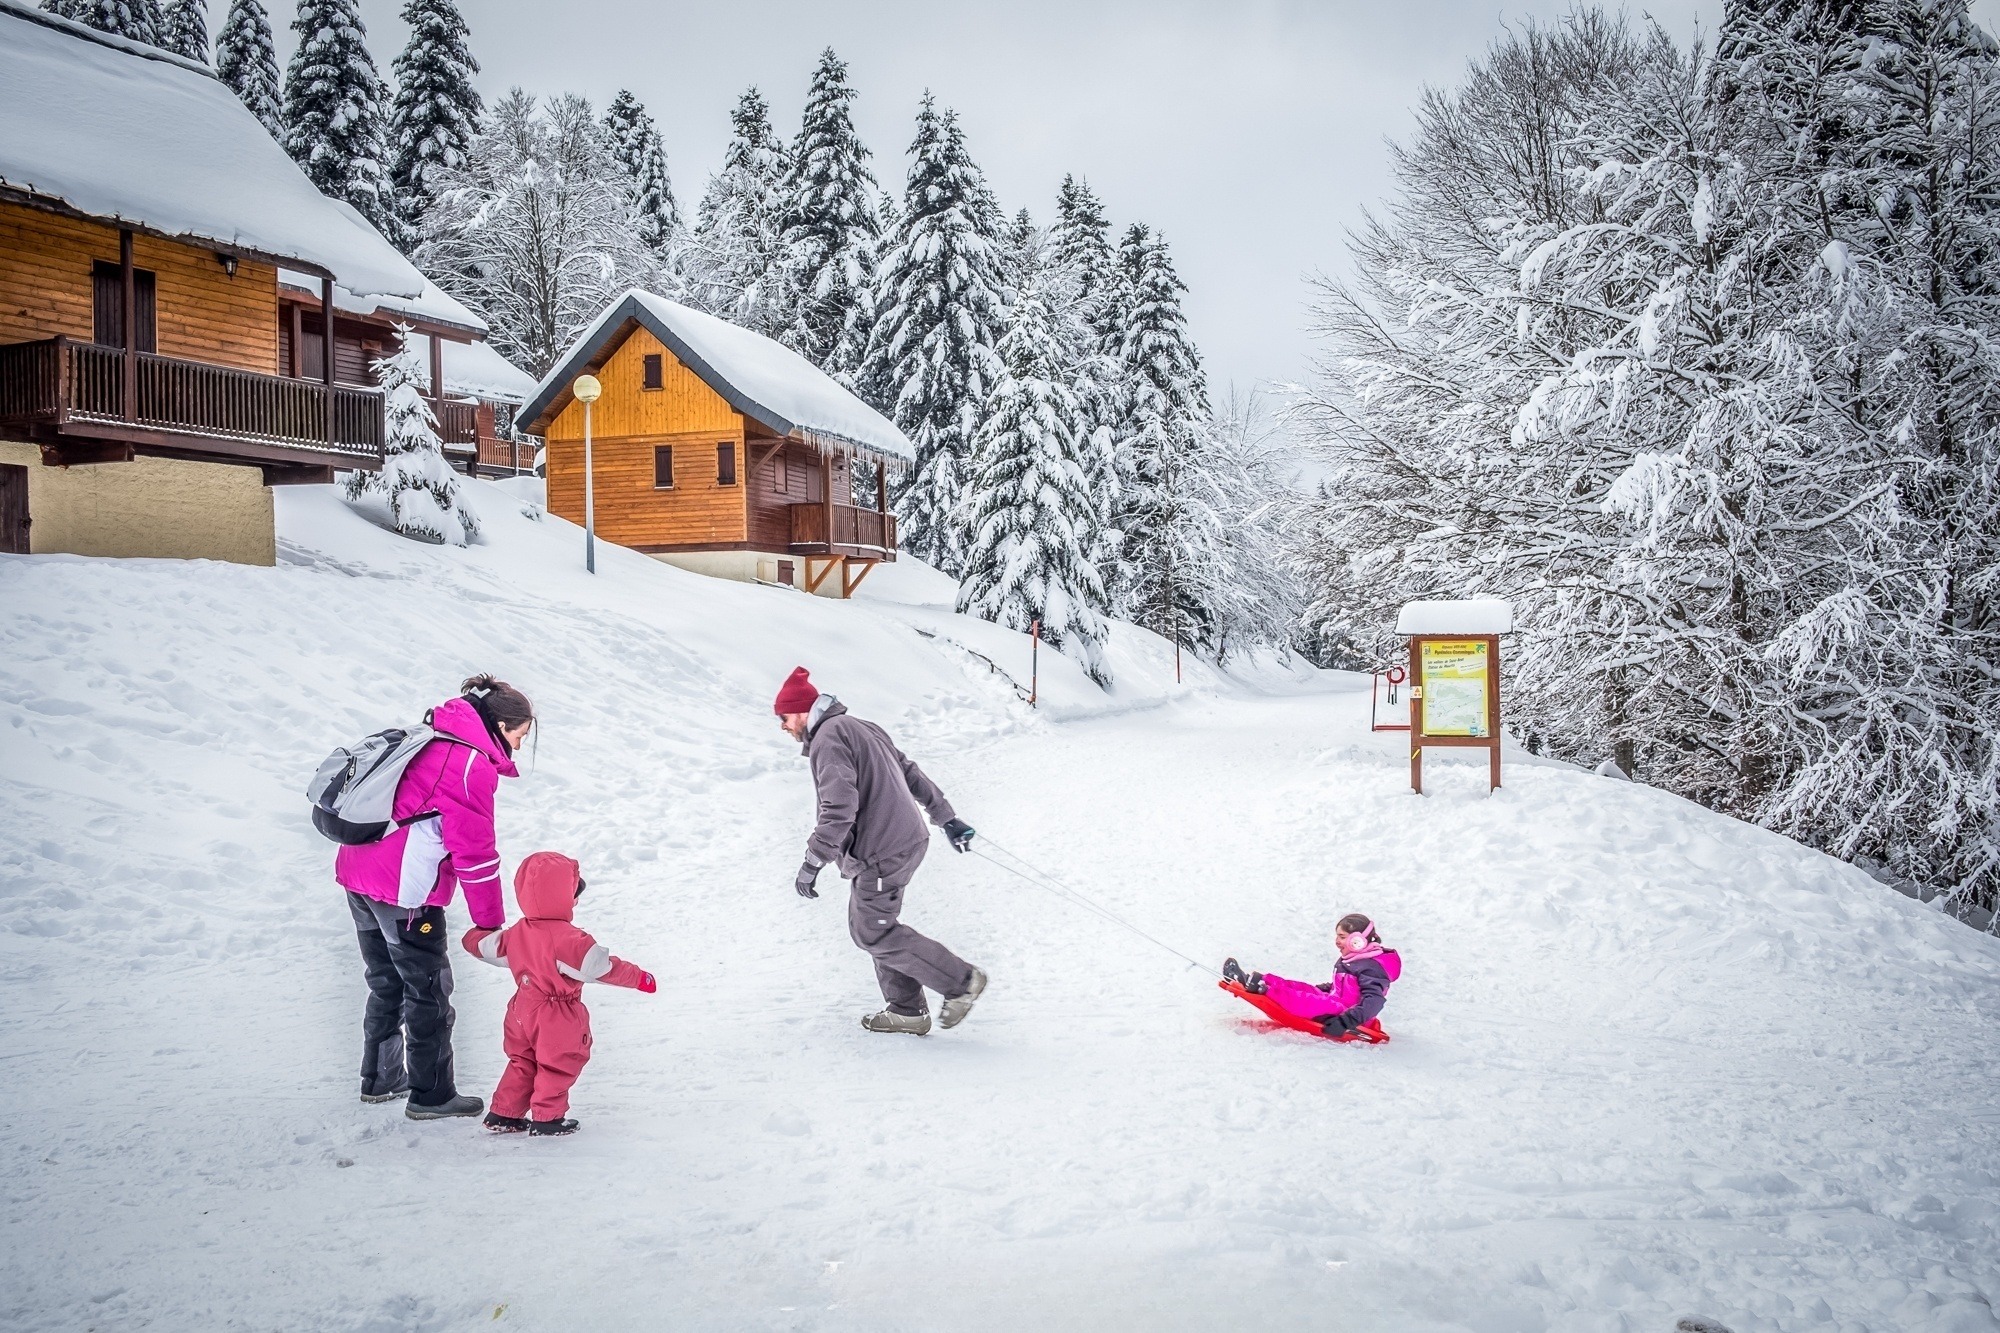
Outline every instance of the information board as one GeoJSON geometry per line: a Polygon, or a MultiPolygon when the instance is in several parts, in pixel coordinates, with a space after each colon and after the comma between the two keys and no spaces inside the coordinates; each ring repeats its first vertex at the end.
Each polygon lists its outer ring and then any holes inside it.
{"type": "Polygon", "coordinates": [[[1438,640],[1424,640],[1421,645],[1422,734],[1428,736],[1482,738],[1488,737],[1489,705],[1488,642],[1484,640],[1438,640]]]}

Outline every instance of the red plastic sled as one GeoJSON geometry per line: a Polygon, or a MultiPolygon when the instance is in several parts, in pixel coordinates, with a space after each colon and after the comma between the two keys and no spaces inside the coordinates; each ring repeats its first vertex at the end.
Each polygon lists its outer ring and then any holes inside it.
{"type": "MultiPolygon", "coordinates": [[[[1218,983],[1220,988],[1252,1005],[1280,1026],[1322,1037],[1326,1035],[1316,1021],[1299,1017],[1280,1007],[1266,995],[1249,992],[1236,982],[1223,980],[1218,983]]],[[[1356,1030],[1328,1039],[1344,1043],[1360,1041],[1369,1044],[1385,1044],[1391,1040],[1390,1035],[1381,1029],[1378,1019],[1370,1019],[1356,1030]]]]}

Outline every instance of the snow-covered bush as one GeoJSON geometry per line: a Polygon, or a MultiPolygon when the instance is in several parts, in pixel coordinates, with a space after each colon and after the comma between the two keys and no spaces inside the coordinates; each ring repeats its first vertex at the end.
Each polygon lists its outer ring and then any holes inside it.
{"type": "Polygon", "coordinates": [[[350,477],[346,492],[351,501],[372,494],[386,497],[394,528],[402,534],[418,540],[464,546],[479,535],[477,517],[462,501],[459,478],[443,455],[434,415],[419,386],[428,380],[423,359],[410,342],[410,328],[399,325],[400,350],[393,356],[379,359],[373,365],[385,398],[387,433],[383,466],[377,473],[355,472],[350,477]]]}

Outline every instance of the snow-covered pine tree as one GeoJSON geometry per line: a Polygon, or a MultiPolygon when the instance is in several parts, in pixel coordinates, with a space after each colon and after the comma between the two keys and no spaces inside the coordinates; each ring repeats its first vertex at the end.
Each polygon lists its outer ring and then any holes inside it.
{"type": "Polygon", "coordinates": [[[81,12],[87,0],[43,0],[39,8],[43,11],[63,18],[81,21],[81,12]]]}
{"type": "Polygon", "coordinates": [[[880,235],[876,199],[879,189],[866,164],[869,153],[855,132],[850,107],[856,94],[847,81],[847,67],[830,48],[821,53],[784,184],[783,260],[787,317],[779,338],[806,358],[843,381],[853,383],[866,351],[874,319],[873,288],[880,235]]]}
{"type": "Polygon", "coordinates": [[[1119,354],[1125,316],[1118,295],[1122,282],[1117,253],[1111,243],[1109,219],[1087,182],[1066,174],[1057,194],[1057,218],[1048,235],[1052,263],[1072,275],[1077,300],[1107,355],[1119,354]]]}
{"type": "Polygon", "coordinates": [[[382,82],[369,52],[357,0],[301,0],[291,27],[298,39],[287,73],[285,96],[286,148],[322,193],[350,204],[387,236],[399,231],[385,165],[386,145],[381,96],[382,82]]]}
{"type": "Polygon", "coordinates": [[[1044,241],[1051,270],[1046,284],[1059,331],[1081,325],[1085,333],[1065,352],[1072,387],[1093,423],[1085,461],[1099,509],[1098,538],[1093,558],[1107,592],[1120,582],[1118,560],[1123,537],[1119,527],[1123,482],[1119,468],[1117,440],[1124,418],[1127,397],[1120,352],[1126,303],[1122,298],[1124,283],[1105,212],[1086,182],[1066,174],[1057,195],[1057,218],[1044,241]]]}
{"type": "Polygon", "coordinates": [[[464,168],[442,171],[417,261],[437,282],[487,318],[497,350],[535,375],[544,374],[588,322],[620,291],[652,281],[655,259],[638,241],[628,221],[624,176],[587,100],[569,94],[542,105],[518,87],[493,106],[464,168]]]}
{"type": "Polygon", "coordinates": [[[897,498],[902,546],[950,575],[961,571],[965,551],[964,507],[971,438],[981,416],[986,395],[1001,370],[996,348],[1005,318],[1004,283],[992,196],[966,151],[961,130],[950,112],[939,114],[927,93],[919,113],[902,219],[878,272],[875,325],[863,376],[864,390],[916,444],[918,465],[897,498]]]}
{"type": "Polygon", "coordinates": [[[164,19],[157,0],[74,0],[66,12],[60,9],[53,10],[105,33],[152,45],[160,45],[164,19]]]}
{"type": "Polygon", "coordinates": [[[754,86],[744,93],[732,113],[733,134],[721,169],[708,182],[688,246],[680,258],[682,290],[688,303],[768,336],[779,329],[783,315],[782,288],[783,183],[789,171],[789,154],[772,129],[767,104],[754,86]]]}
{"type": "Polygon", "coordinates": [[[1030,212],[1025,206],[1019,209],[1004,231],[1002,242],[1002,271],[1010,293],[1019,291],[1034,279],[1042,263],[1041,249],[1044,241],[1043,233],[1035,225],[1030,212]]]}
{"type": "Polygon", "coordinates": [[[397,212],[408,246],[417,244],[442,173],[463,167],[478,133],[484,104],[472,81],[480,66],[469,51],[469,30],[454,0],[408,0],[401,13],[411,35],[394,65],[397,87],[389,121],[390,177],[397,212]]]}
{"type": "Polygon", "coordinates": [[[604,124],[612,143],[612,154],[629,178],[629,206],[640,241],[657,254],[664,254],[680,232],[681,220],[671,184],[663,142],[648,111],[629,90],[621,90],[606,113],[604,124]]]}
{"type": "Polygon", "coordinates": [[[283,142],[284,132],[282,85],[269,16],[261,0],[231,0],[216,45],[216,73],[275,138],[283,142]]]}
{"type": "Polygon", "coordinates": [[[159,45],[170,52],[205,65],[209,63],[210,47],[205,0],[168,0],[161,13],[159,45]]]}
{"type": "Polygon", "coordinates": [[[1045,639],[1079,663],[1100,684],[1110,683],[1102,649],[1108,631],[1100,611],[1106,597],[1092,558],[1098,509],[1084,468],[1090,423],[1054,355],[1060,343],[1035,267],[1023,272],[1009,327],[998,348],[1003,370],[989,395],[972,444],[974,475],[968,499],[969,534],[957,609],[1022,632],[1039,620],[1045,639]]]}
{"type": "Polygon", "coordinates": [[[1174,269],[1164,241],[1136,222],[1121,243],[1120,262],[1129,290],[1120,354],[1125,401],[1118,450],[1122,496],[1116,525],[1123,536],[1113,605],[1121,616],[1182,642],[1212,647],[1215,616],[1210,595],[1215,550],[1223,536],[1210,482],[1201,465],[1212,426],[1204,371],[1187,331],[1180,300],[1185,288],[1174,269]]]}
{"type": "Polygon", "coordinates": [[[398,327],[399,349],[394,355],[378,359],[372,364],[385,401],[386,429],[383,464],[379,472],[352,472],[346,492],[351,501],[370,494],[386,496],[393,525],[401,534],[422,541],[463,546],[478,536],[478,520],[461,498],[459,478],[445,459],[431,406],[421,391],[429,377],[428,366],[411,341],[411,329],[406,324],[398,327]]]}

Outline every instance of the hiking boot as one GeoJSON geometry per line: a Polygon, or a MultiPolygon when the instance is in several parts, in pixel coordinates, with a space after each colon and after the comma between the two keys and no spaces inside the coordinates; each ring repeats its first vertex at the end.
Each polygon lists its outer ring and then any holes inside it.
{"type": "Polygon", "coordinates": [[[939,1019],[940,1025],[946,1029],[954,1028],[967,1017],[973,1005],[986,987],[989,976],[981,969],[974,966],[967,991],[959,995],[945,999],[942,1004],[939,1019]]]}
{"type": "Polygon", "coordinates": [[[931,1019],[927,1013],[912,1016],[898,1014],[886,1009],[864,1017],[861,1021],[863,1027],[871,1032],[886,1033],[903,1033],[913,1035],[925,1035],[931,1030],[931,1019]]]}
{"type": "Polygon", "coordinates": [[[509,1117],[490,1112],[484,1118],[483,1125],[488,1131],[500,1134],[519,1133],[529,1130],[531,1122],[525,1117],[509,1117]]]}
{"type": "Polygon", "coordinates": [[[421,1105],[412,1102],[406,1106],[406,1117],[413,1120],[430,1120],[477,1116],[485,1109],[483,1099],[473,1096],[460,1094],[443,1103],[432,1106],[421,1105]]]}
{"type": "Polygon", "coordinates": [[[530,1137],[563,1136],[575,1133],[580,1127],[578,1120],[566,1118],[559,1118],[550,1120],[537,1120],[532,1122],[527,1131],[530,1137]]]}
{"type": "Polygon", "coordinates": [[[361,1102],[369,1104],[380,1104],[389,1102],[408,1096],[408,1088],[382,1093],[360,1093],[361,1102]]]}

